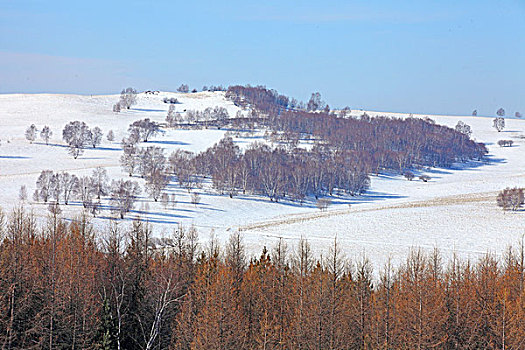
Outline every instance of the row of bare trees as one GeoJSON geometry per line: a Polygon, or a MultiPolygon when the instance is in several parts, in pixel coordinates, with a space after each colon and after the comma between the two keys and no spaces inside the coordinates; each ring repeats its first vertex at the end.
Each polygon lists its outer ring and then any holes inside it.
{"type": "MultiPolygon", "coordinates": [[[[101,199],[107,196],[112,205],[112,209],[118,212],[121,218],[134,207],[141,190],[137,182],[129,180],[113,180],[110,184],[106,169],[99,167],[94,169],[91,176],[82,176],[78,177],[67,172],[59,172],[55,173],[51,170],[43,170],[36,181],[36,189],[33,194],[33,200],[36,202],[41,201],[45,203],[49,202],[56,206],[61,203],[68,205],[70,201],[77,200],[95,216],[102,209],[101,199]]],[[[20,195],[22,200],[25,195],[25,186],[20,195]]]]}
{"type": "Polygon", "coordinates": [[[0,215],[0,343],[4,349],[45,349],[68,348],[97,349],[457,349],[522,349],[525,343],[524,248],[515,251],[510,248],[501,260],[487,255],[474,263],[452,257],[445,265],[438,250],[427,255],[418,249],[411,252],[404,263],[398,266],[388,263],[376,273],[365,256],[350,262],[336,242],[322,259],[313,255],[309,243],[302,238],[295,247],[288,247],[282,240],[268,252],[265,248],[259,257],[248,257],[240,234],[234,232],[225,246],[220,246],[214,238],[205,246],[199,245],[196,230],[178,228],[169,237],[153,239],[149,226],[137,221],[127,230],[112,224],[101,233],[92,227],[87,216],[65,221],[55,214],[50,216],[46,225],[38,228],[35,218],[19,208],[8,216],[0,215]]]}

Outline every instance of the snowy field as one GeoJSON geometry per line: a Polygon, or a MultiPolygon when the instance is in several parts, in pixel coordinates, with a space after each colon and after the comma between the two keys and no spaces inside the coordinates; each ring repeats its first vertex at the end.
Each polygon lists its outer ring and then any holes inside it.
{"type": "MultiPolygon", "coordinates": [[[[457,165],[450,169],[427,169],[424,173],[432,177],[428,184],[418,180],[408,181],[401,176],[384,174],[372,177],[372,188],[366,195],[356,198],[334,198],[332,206],[325,212],[319,212],[312,200],[302,205],[292,202],[272,203],[266,198],[255,196],[239,196],[232,199],[217,194],[207,186],[199,190],[201,201],[197,206],[191,204],[188,192],[172,182],[166,192],[176,194],[176,207],[166,209],[143,194],[135,208],[123,221],[125,226],[137,215],[153,224],[155,235],[167,237],[178,224],[195,224],[204,243],[213,231],[220,241],[224,241],[233,230],[241,230],[249,253],[258,254],[264,245],[272,247],[281,236],[293,251],[300,236],[308,239],[316,253],[326,252],[336,236],[347,257],[356,260],[364,254],[378,267],[389,258],[396,262],[405,257],[409,249],[416,247],[427,249],[439,248],[446,260],[455,251],[460,257],[475,258],[487,252],[502,254],[508,245],[517,245],[525,231],[525,211],[504,212],[496,206],[495,198],[498,191],[506,187],[525,187],[525,120],[506,119],[506,128],[499,134],[492,126],[492,118],[445,116],[429,116],[438,123],[453,127],[460,119],[471,126],[475,140],[485,142],[489,150],[488,161],[457,165]],[[496,142],[502,139],[514,140],[514,147],[499,147],[496,142]]],[[[0,95],[0,205],[6,212],[18,204],[19,187],[26,184],[30,198],[35,188],[36,179],[42,170],[66,171],[78,175],[90,175],[95,167],[104,166],[112,179],[129,177],[120,170],[119,159],[121,152],[120,141],[133,121],[146,118],[163,123],[169,106],[161,101],[165,97],[176,97],[181,103],[174,106],[179,113],[189,109],[202,110],[208,107],[224,106],[232,117],[239,109],[225,99],[222,92],[205,92],[192,94],[161,93],[157,95],[139,94],[137,104],[130,109],[117,114],[112,112],[112,105],[118,101],[118,95],[98,96],[31,94],[0,95]],[[79,159],[72,159],[61,139],[63,127],[72,120],[84,121],[91,127],[99,126],[104,133],[103,143],[96,149],[87,149],[79,159]],[[45,125],[49,125],[54,135],[47,146],[39,137],[32,145],[24,137],[25,128],[34,123],[39,130],[45,125]],[[110,142],[104,137],[110,129],[115,133],[115,142],[110,142]]],[[[225,130],[166,130],[143,146],[158,146],[166,149],[166,155],[179,148],[197,152],[205,150],[223,137],[225,130]]],[[[48,215],[47,206],[29,200],[24,206],[31,208],[38,217],[44,218],[48,215]]],[[[83,210],[80,203],[74,202],[62,207],[65,217],[71,217],[83,210]]],[[[95,221],[96,225],[105,226],[115,214],[105,209],[95,221]]],[[[382,114],[405,118],[406,114],[367,112],[371,116],[382,114]]],[[[242,148],[254,139],[236,139],[242,148]]],[[[352,111],[355,116],[364,111],[352,111]]],[[[142,184],[144,180],[133,178],[142,184]]]]}

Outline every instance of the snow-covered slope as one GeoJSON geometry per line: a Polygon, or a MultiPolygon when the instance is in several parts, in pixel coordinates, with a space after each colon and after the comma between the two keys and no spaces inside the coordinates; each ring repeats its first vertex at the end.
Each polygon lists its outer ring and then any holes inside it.
{"type": "MultiPolygon", "coordinates": [[[[443,250],[445,256],[454,251],[463,256],[472,256],[489,251],[501,253],[509,243],[516,245],[525,230],[525,212],[503,212],[495,203],[496,192],[506,187],[525,186],[525,138],[525,120],[507,119],[507,128],[499,134],[493,127],[491,118],[475,117],[429,116],[438,123],[454,127],[459,119],[472,126],[474,138],[487,144],[490,152],[489,162],[458,165],[451,169],[429,169],[424,172],[432,177],[431,182],[408,181],[397,175],[372,176],[372,190],[361,198],[336,198],[327,212],[319,212],[312,201],[302,205],[286,202],[276,204],[257,196],[228,197],[219,195],[205,186],[200,192],[202,199],[198,206],[191,205],[188,192],[171,183],[167,192],[177,194],[177,207],[166,209],[144,196],[124,223],[139,215],[151,222],[157,235],[168,235],[177,224],[196,224],[202,239],[206,240],[211,230],[223,241],[232,230],[241,229],[250,252],[257,253],[264,245],[271,246],[282,236],[292,249],[301,236],[308,238],[315,250],[324,252],[336,236],[350,258],[364,253],[379,265],[391,256],[394,260],[404,256],[411,247],[431,248],[435,246],[443,250]],[[502,148],[496,144],[499,139],[512,139],[515,146],[502,148]]],[[[29,94],[0,95],[0,206],[7,210],[18,204],[18,192],[21,185],[27,185],[29,196],[34,191],[36,179],[41,170],[67,171],[79,175],[90,174],[96,166],[105,166],[112,178],[127,178],[118,165],[121,152],[120,141],[133,121],[147,118],[163,123],[169,105],[162,102],[164,97],[175,97],[182,103],[175,105],[177,111],[222,106],[233,116],[238,110],[221,92],[188,94],[162,93],[156,95],[140,94],[136,106],[117,114],[112,112],[112,105],[118,101],[118,95],[96,96],[29,94]],[[105,137],[101,146],[96,149],[87,149],[83,156],[75,160],[68,154],[61,137],[62,128],[71,120],[84,120],[90,127],[99,126],[105,134],[112,129],[115,134],[115,142],[108,142],[105,137]],[[32,144],[25,140],[24,131],[32,123],[40,129],[47,124],[54,133],[49,146],[39,139],[32,144]]],[[[166,154],[177,148],[198,152],[212,145],[223,137],[225,130],[168,130],[147,143],[166,148],[166,154]]],[[[28,202],[26,206],[32,207],[37,216],[46,217],[46,205],[28,202]]],[[[62,206],[66,217],[82,210],[79,203],[62,206]]],[[[113,214],[106,209],[96,221],[96,225],[105,225],[113,214]]],[[[408,115],[368,112],[372,117],[377,114],[404,117],[408,115]]],[[[235,139],[243,147],[253,140],[235,139]]],[[[357,116],[364,111],[352,111],[357,116]]]]}

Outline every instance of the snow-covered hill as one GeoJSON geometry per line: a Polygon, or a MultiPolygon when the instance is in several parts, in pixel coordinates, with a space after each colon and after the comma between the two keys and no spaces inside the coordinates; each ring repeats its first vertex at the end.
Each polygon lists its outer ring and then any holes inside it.
{"type": "MultiPolygon", "coordinates": [[[[475,139],[486,143],[490,152],[487,163],[472,162],[449,169],[428,169],[425,173],[432,177],[431,182],[409,181],[400,176],[384,174],[373,176],[371,190],[361,198],[336,198],[327,212],[319,212],[312,201],[301,205],[291,202],[273,203],[259,196],[241,196],[231,199],[227,196],[221,196],[206,186],[199,191],[202,197],[200,205],[191,205],[189,193],[172,182],[167,191],[177,195],[177,207],[167,209],[143,195],[135,210],[123,221],[128,223],[137,215],[152,222],[156,235],[168,235],[179,223],[196,225],[202,240],[206,240],[212,229],[221,241],[233,230],[241,229],[250,252],[257,253],[264,245],[271,246],[282,236],[292,249],[301,236],[308,238],[315,250],[323,251],[332,243],[335,235],[350,258],[364,253],[379,265],[391,256],[394,260],[405,256],[410,247],[440,248],[447,257],[453,251],[465,257],[492,251],[500,253],[510,244],[516,244],[525,231],[525,212],[503,212],[495,203],[496,192],[506,187],[525,186],[525,120],[507,119],[506,129],[500,134],[492,127],[492,119],[480,117],[429,116],[438,123],[454,127],[459,120],[471,125],[475,139]],[[496,142],[501,139],[513,139],[514,147],[499,147],[496,142]]],[[[96,96],[29,94],[0,95],[0,206],[7,210],[18,204],[18,192],[21,185],[26,185],[30,196],[35,188],[35,182],[41,170],[67,171],[79,175],[88,175],[97,166],[106,167],[112,179],[128,177],[120,170],[119,159],[121,152],[120,141],[133,121],[146,118],[163,123],[169,106],[163,102],[164,97],[176,97],[181,103],[175,105],[176,111],[222,106],[233,116],[239,109],[225,98],[223,92],[184,94],[162,92],[157,95],[139,94],[137,104],[121,113],[112,113],[112,105],[118,101],[119,95],[96,96]],[[72,159],[61,139],[63,127],[72,120],[84,121],[91,127],[99,126],[105,132],[102,146],[88,150],[78,159],[72,159]],[[32,123],[40,129],[45,125],[49,125],[54,135],[47,146],[40,138],[32,145],[24,138],[24,130],[32,123]],[[115,133],[115,141],[110,142],[104,137],[110,129],[115,133]]],[[[154,138],[147,144],[166,148],[166,155],[178,148],[199,152],[214,144],[224,136],[225,130],[181,130],[165,129],[165,133],[154,138]]],[[[42,218],[48,214],[46,205],[29,201],[26,205],[42,218]]],[[[82,210],[79,202],[62,207],[65,216],[69,217],[82,210]]],[[[106,209],[95,221],[97,225],[106,225],[113,214],[106,209]]],[[[367,112],[371,117],[377,114],[403,117],[407,114],[367,112]]],[[[239,145],[245,146],[254,140],[235,138],[239,145]]],[[[360,115],[364,111],[353,111],[352,115],[360,115]]]]}

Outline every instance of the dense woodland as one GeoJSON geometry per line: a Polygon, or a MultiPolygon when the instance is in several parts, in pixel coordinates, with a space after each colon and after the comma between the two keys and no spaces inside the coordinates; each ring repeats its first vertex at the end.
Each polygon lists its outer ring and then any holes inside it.
{"type": "Polygon", "coordinates": [[[348,107],[337,113],[330,112],[330,108],[320,100],[320,96],[313,94],[305,109],[299,109],[297,102],[291,104],[290,99],[264,87],[238,86],[230,86],[226,95],[238,106],[252,108],[260,112],[257,121],[275,132],[291,134],[302,139],[311,136],[328,146],[335,152],[346,151],[370,173],[382,169],[392,169],[400,171],[419,166],[449,166],[454,162],[472,159],[481,159],[487,152],[485,145],[471,140],[469,134],[436,124],[431,119],[378,117],[371,118],[365,114],[358,118],[348,117],[348,107]]]}
{"type": "Polygon", "coordinates": [[[438,251],[427,254],[414,250],[399,267],[387,265],[376,271],[365,257],[349,262],[334,240],[332,248],[321,257],[313,255],[306,239],[291,247],[282,242],[254,257],[247,257],[241,236],[235,232],[223,247],[213,240],[199,246],[196,229],[177,228],[170,237],[153,239],[148,224],[136,221],[128,230],[111,223],[104,231],[94,230],[86,216],[64,221],[56,214],[50,214],[46,224],[39,228],[33,215],[17,208],[10,215],[0,217],[0,343],[3,349],[346,349],[523,349],[525,345],[524,247],[515,251],[511,249],[500,259],[488,255],[474,262],[451,258],[445,265],[438,251]]]}

